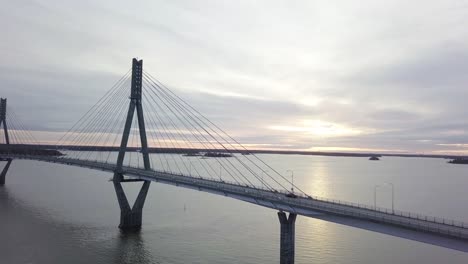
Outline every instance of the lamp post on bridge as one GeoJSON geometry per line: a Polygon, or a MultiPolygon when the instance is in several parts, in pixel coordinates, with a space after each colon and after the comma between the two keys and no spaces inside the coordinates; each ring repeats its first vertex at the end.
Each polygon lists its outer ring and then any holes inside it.
{"type": "Polygon", "coordinates": [[[391,186],[392,198],[392,214],[394,214],[394,184],[389,182],[385,182],[384,184],[389,185],[391,186]]]}
{"type": "Polygon", "coordinates": [[[266,170],[267,171],[264,170],[263,169],[261,175],[262,187],[265,188],[264,178],[263,175],[268,172],[270,171],[266,170]]]}
{"type": "Polygon", "coordinates": [[[222,165],[220,162],[220,167],[219,176],[221,182],[222,180],[222,175],[221,177],[222,173],[222,165]]]}
{"type": "Polygon", "coordinates": [[[189,164],[189,176],[191,176],[192,163],[190,161],[189,164]]]}
{"type": "Polygon", "coordinates": [[[375,185],[374,188],[374,210],[377,211],[377,188],[381,186],[379,185],[375,185]]]}
{"type": "MultiPolygon", "coordinates": [[[[384,185],[389,185],[391,186],[392,196],[392,214],[394,214],[394,184],[389,182],[385,182],[384,185]]],[[[377,189],[378,187],[382,187],[382,185],[375,185],[374,188],[374,209],[377,210],[377,189]]]]}

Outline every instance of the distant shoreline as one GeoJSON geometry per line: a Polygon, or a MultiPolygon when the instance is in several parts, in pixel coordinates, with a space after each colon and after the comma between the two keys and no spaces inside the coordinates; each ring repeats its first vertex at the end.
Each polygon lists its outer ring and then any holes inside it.
{"type": "MultiPolygon", "coordinates": [[[[213,149],[207,150],[203,149],[181,148],[149,148],[149,153],[172,153],[183,154],[203,152],[235,153],[246,154],[271,154],[294,155],[328,156],[345,157],[369,157],[373,156],[382,157],[388,156],[392,157],[409,157],[432,158],[436,158],[451,159],[464,157],[468,158],[468,156],[458,155],[446,155],[424,154],[381,153],[375,152],[368,152],[364,153],[356,152],[331,152],[309,151],[283,150],[251,150],[213,149]]],[[[120,147],[107,147],[103,146],[99,147],[79,146],[69,146],[39,145],[23,145],[31,148],[52,149],[84,151],[118,151],[120,147]]],[[[138,151],[140,148],[132,147],[128,147],[126,151],[138,151]]]]}

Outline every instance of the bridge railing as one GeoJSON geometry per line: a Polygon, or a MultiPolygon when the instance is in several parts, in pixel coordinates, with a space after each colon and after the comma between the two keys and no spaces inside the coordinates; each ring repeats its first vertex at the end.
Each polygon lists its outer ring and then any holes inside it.
{"type": "MultiPolygon", "coordinates": [[[[367,205],[362,205],[354,203],[343,202],[338,200],[324,199],[317,199],[310,196],[301,195],[300,197],[306,199],[298,199],[282,196],[289,192],[278,192],[273,193],[269,190],[263,190],[252,188],[251,191],[243,190],[247,193],[258,193],[258,191],[266,191],[268,196],[271,198],[282,197],[281,200],[288,200],[294,204],[301,204],[312,209],[321,208],[325,211],[331,211],[335,213],[340,213],[349,216],[374,220],[377,222],[383,222],[429,232],[434,233],[468,239],[468,229],[465,229],[468,225],[462,222],[458,226],[456,221],[444,221],[443,218],[432,218],[436,221],[430,221],[431,219],[418,214],[408,213],[398,211],[392,214],[390,209],[378,208],[382,210],[376,210],[372,207],[367,205]],[[315,203],[312,208],[310,201],[314,200],[320,203],[315,203]],[[353,210],[353,208],[366,209],[364,210],[353,210]],[[441,219],[440,222],[436,220],[441,219]]],[[[239,190],[241,186],[223,181],[214,181],[211,179],[209,185],[217,187],[222,184],[224,189],[239,190]],[[230,188],[226,184],[232,185],[230,188]]]]}
{"type": "MultiPolygon", "coordinates": [[[[349,205],[346,207],[338,206],[340,207],[334,207],[331,205],[332,201],[321,201],[313,206],[319,209],[317,210],[331,211],[335,213],[358,218],[370,219],[379,222],[383,222],[400,226],[403,226],[407,228],[450,236],[464,239],[468,239],[468,230],[461,227],[463,226],[457,226],[436,222],[427,221],[424,219],[411,218],[406,215],[403,216],[394,214],[381,214],[385,212],[366,210],[353,210],[349,205]]],[[[337,205],[348,205],[341,203],[333,203],[337,205]]]]}
{"type": "Polygon", "coordinates": [[[339,205],[343,205],[360,209],[364,209],[370,211],[370,213],[376,212],[385,213],[385,214],[399,216],[417,220],[425,221],[433,223],[449,225],[450,226],[465,228],[468,228],[468,224],[462,221],[458,221],[439,217],[429,216],[421,214],[409,212],[398,210],[394,210],[387,208],[371,206],[371,205],[349,202],[343,201],[341,200],[331,199],[315,196],[309,196],[305,198],[311,198],[320,201],[339,205]]]}
{"type": "MultiPolygon", "coordinates": [[[[343,201],[341,200],[331,199],[315,196],[307,195],[300,193],[296,193],[295,195],[302,198],[308,199],[312,199],[333,204],[342,205],[361,209],[365,209],[369,211],[369,215],[373,214],[376,212],[384,213],[390,215],[399,216],[417,220],[429,222],[431,223],[442,224],[455,227],[468,228],[468,223],[461,221],[430,216],[398,210],[393,210],[388,208],[380,207],[375,207],[370,205],[343,201]]],[[[220,183],[229,184],[235,186],[239,186],[239,184],[235,182],[226,180],[221,180],[213,178],[195,177],[201,179],[215,181],[220,183]]],[[[245,185],[245,187],[251,188],[260,191],[271,192],[271,190],[262,186],[253,186],[245,185]]],[[[275,190],[278,194],[285,195],[290,194],[290,192],[281,190],[275,190]]],[[[192,177],[194,176],[181,174],[180,176],[188,177],[192,177]]]]}

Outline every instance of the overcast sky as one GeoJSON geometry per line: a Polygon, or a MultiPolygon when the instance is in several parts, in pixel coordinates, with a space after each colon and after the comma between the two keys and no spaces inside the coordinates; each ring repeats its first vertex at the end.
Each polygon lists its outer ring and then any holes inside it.
{"type": "Polygon", "coordinates": [[[65,131],[131,67],[131,57],[143,58],[145,69],[242,142],[254,147],[330,151],[345,150],[468,154],[468,1],[385,1],[371,0],[349,1],[160,1],[2,1],[0,12],[1,33],[0,50],[0,72],[1,94],[24,122],[37,131],[65,131]]]}

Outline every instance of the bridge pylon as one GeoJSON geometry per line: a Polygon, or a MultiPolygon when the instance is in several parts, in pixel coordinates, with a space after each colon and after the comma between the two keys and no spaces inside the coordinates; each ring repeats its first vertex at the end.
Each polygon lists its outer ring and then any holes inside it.
{"type": "Polygon", "coordinates": [[[5,98],[0,98],[0,128],[3,124],[3,128],[5,137],[5,141],[8,146],[9,144],[9,137],[6,120],[6,115],[7,99],[5,98]]]}
{"type": "MultiPolygon", "coordinates": [[[[7,99],[5,98],[0,98],[0,130],[3,124],[3,127],[6,145],[10,145],[8,130],[7,126],[6,117],[7,99]]],[[[0,186],[4,185],[5,181],[6,175],[12,162],[12,159],[6,159],[7,163],[0,174],[0,186]]]]}
{"type": "Polygon", "coordinates": [[[150,181],[142,180],[143,184],[135,201],[133,206],[131,207],[122,186],[122,182],[128,182],[141,181],[139,180],[126,180],[124,177],[124,172],[122,169],[132,123],[136,111],[136,117],[138,121],[139,131],[141,143],[141,153],[143,157],[143,161],[145,170],[151,170],[150,164],[144,118],[142,103],[142,85],[143,61],[133,58],[132,65],[131,94],[128,112],[125,124],[118,155],[117,160],[116,168],[114,172],[113,182],[121,212],[119,228],[123,230],[140,230],[142,223],[142,213],[148,190],[150,185],[150,181]]]}
{"type": "Polygon", "coordinates": [[[280,264],[294,264],[295,254],[295,221],[298,214],[290,213],[288,218],[285,212],[278,212],[278,216],[280,223],[280,264]]]}

